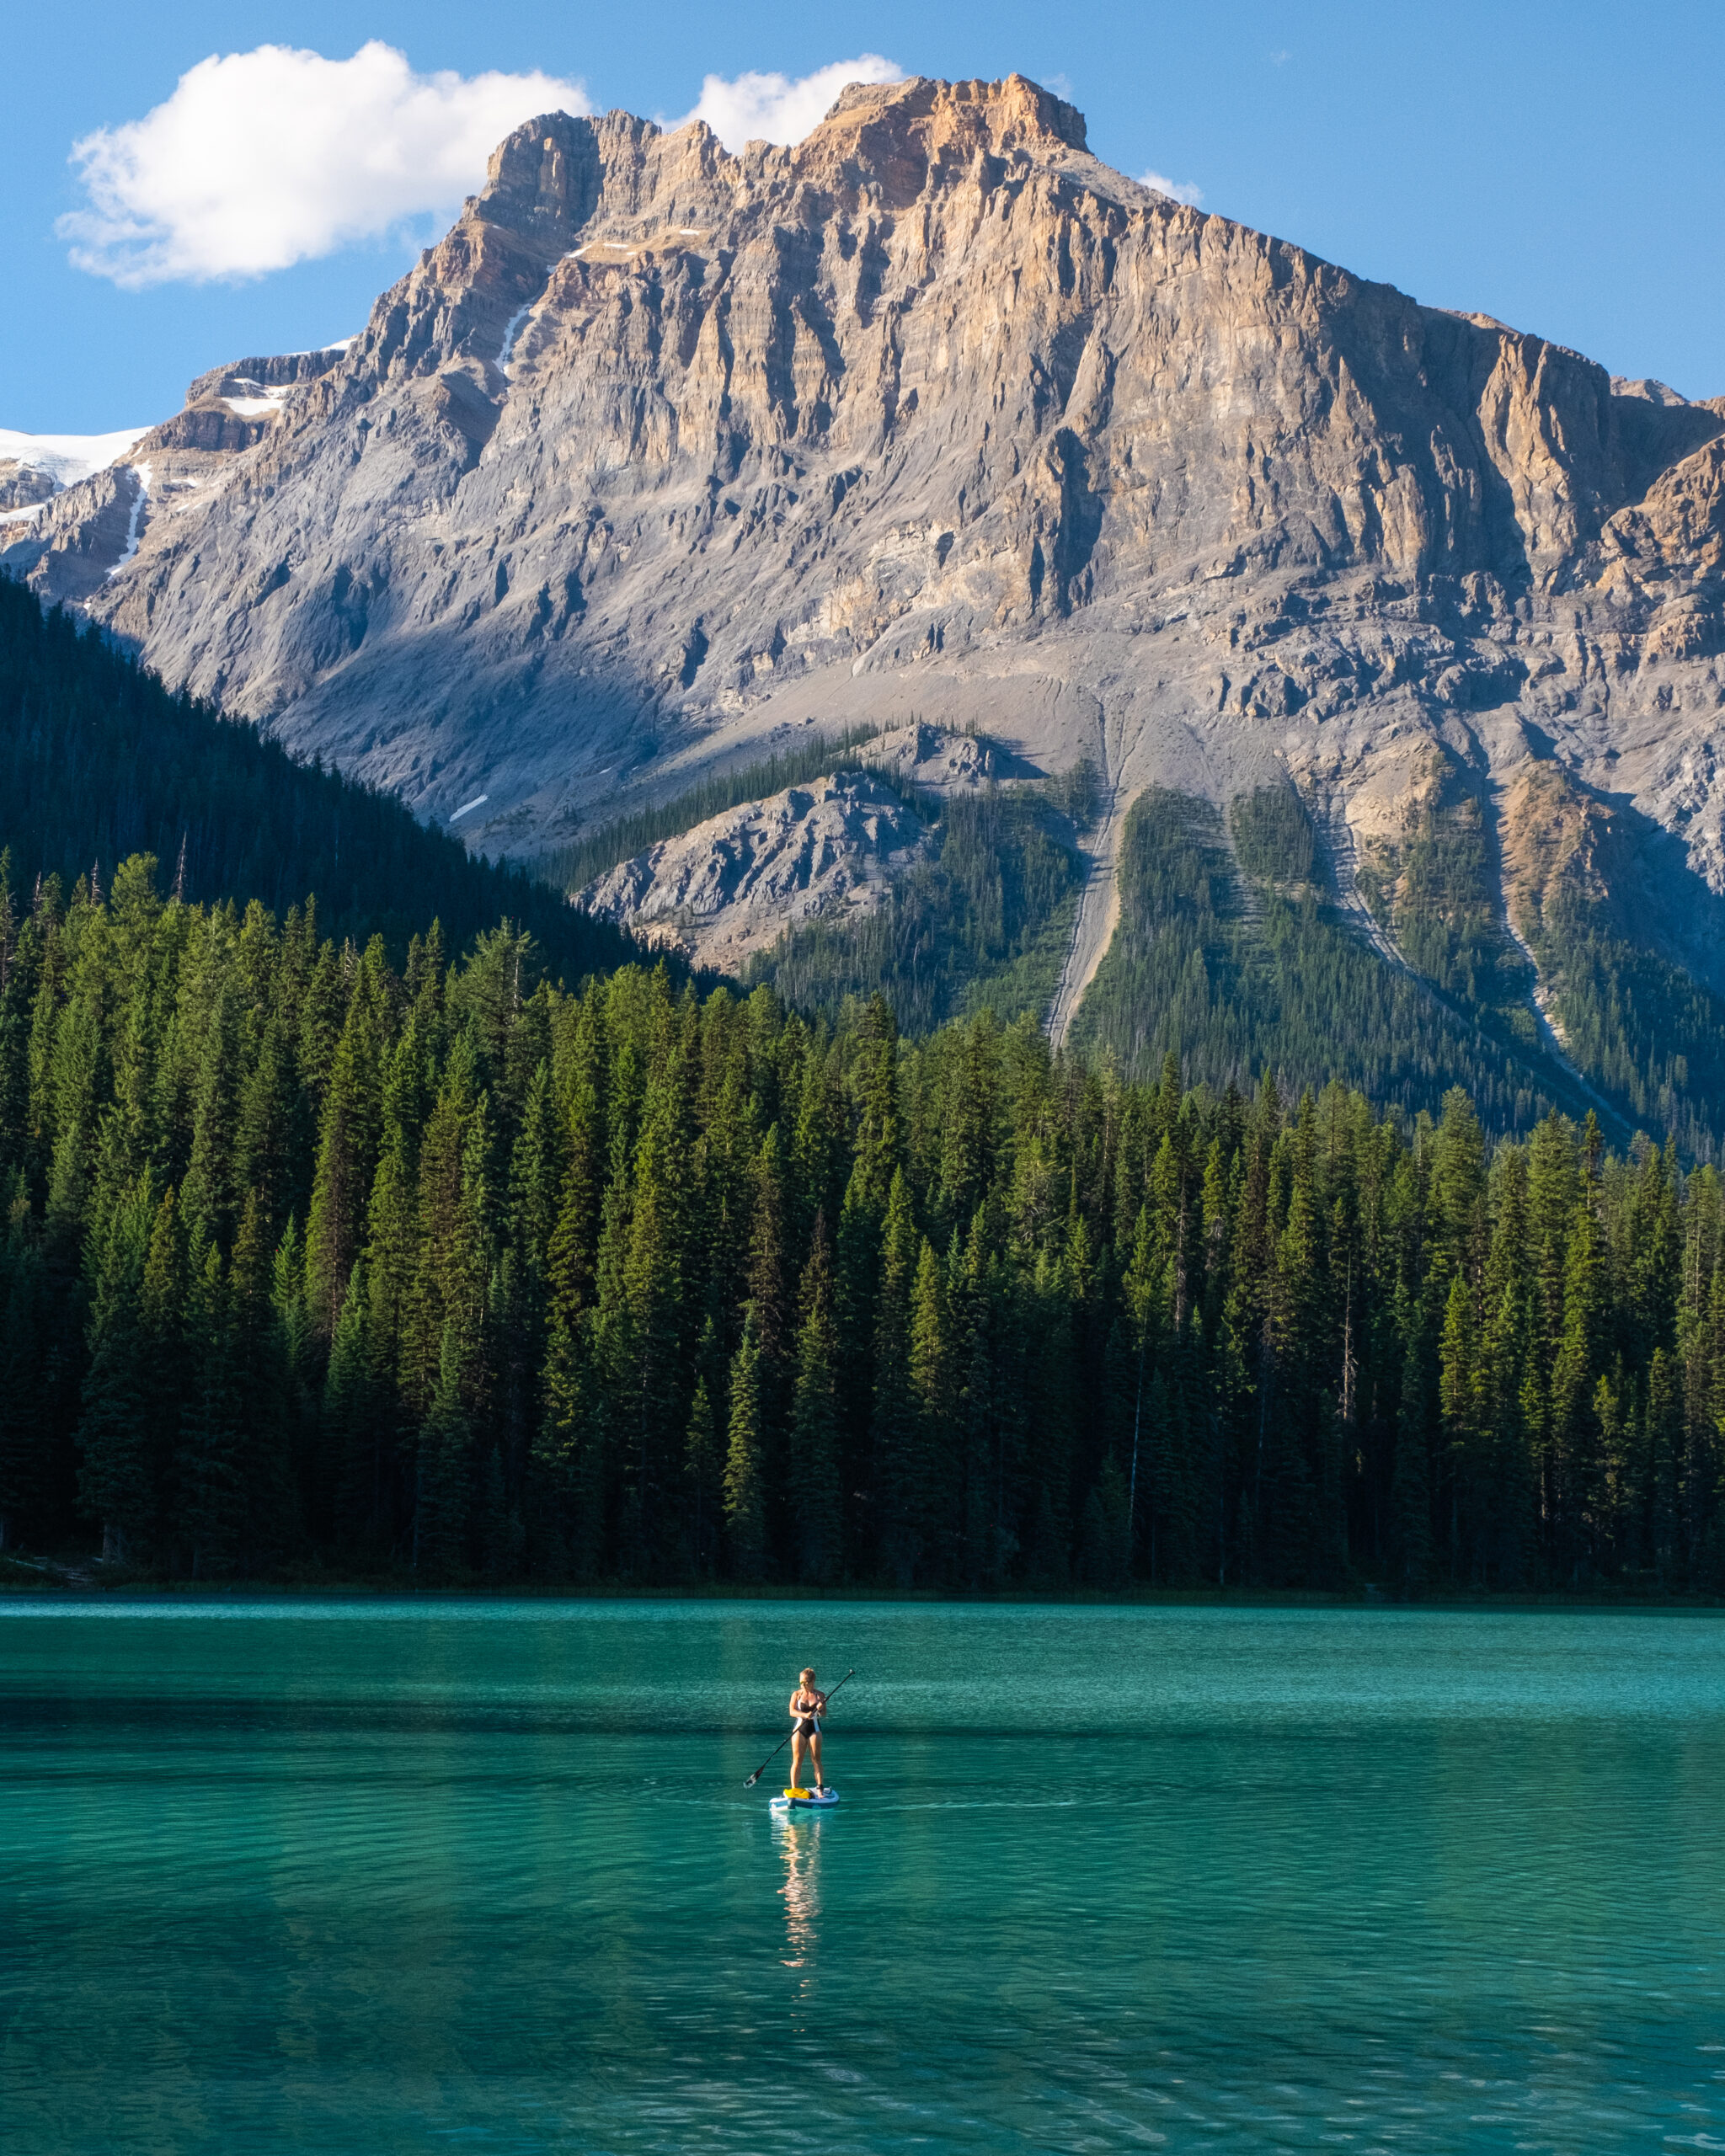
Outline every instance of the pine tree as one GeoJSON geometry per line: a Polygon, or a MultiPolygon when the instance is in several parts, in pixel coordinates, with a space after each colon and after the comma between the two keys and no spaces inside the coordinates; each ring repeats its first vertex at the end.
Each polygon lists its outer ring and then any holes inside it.
{"type": "Polygon", "coordinates": [[[248,1300],[248,1322],[255,1326],[261,1344],[267,1326],[267,1364],[279,1412],[268,1433],[270,1463],[265,1502],[273,1519],[267,1533],[254,1513],[258,1542],[280,1544],[303,1531],[297,1493],[290,1479],[315,1455],[319,1511],[315,1525],[319,1538],[333,1532],[333,1518],[323,1508],[326,1500],[333,1506],[338,1465],[318,1445],[314,1430],[327,1359],[323,1343],[314,1330],[306,1289],[304,1245],[294,1215],[290,1214],[268,1265],[267,1294],[263,1277],[268,1241],[266,1214],[260,1193],[253,1193],[256,1209],[250,1229],[243,1219],[241,1239],[254,1236],[252,1250],[235,1249],[248,1300]]]}
{"type": "Polygon", "coordinates": [[[1450,1497],[1450,1569],[1455,1569],[1462,1492],[1471,1494],[1481,1467],[1479,1452],[1485,1435],[1482,1422],[1483,1386],[1475,1291],[1460,1268],[1451,1274],[1439,1354],[1439,1405],[1440,1429],[1450,1497]]]}
{"type": "Polygon", "coordinates": [[[742,1338],[731,1367],[728,1447],[724,1485],[726,1546],[730,1577],[744,1583],[760,1580],[764,1574],[766,1527],[762,1468],[761,1359],[753,1305],[746,1307],[742,1338]]]}
{"type": "Polygon", "coordinates": [[[301,1502],[308,1487],[318,1540],[329,1539],[334,1472],[314,1444],[304,1373],[292,1360],[291,1328],[279,1306],[280,1251],[272,1251],[262,1202],[256,1191],[248,1193],[235,1238],[227,1281],[227,1322],[247,1502],[243,1540],[248,1564],[268,1568],[283,1561],[297,1545],[304,1527],[301,1502]]]}
{"type": "Polygon", "coordinates": [[[1474,1572],[1482,1583],[1508,1588],[1525,1585],[1530,1575],[1535,1540],[1534,1470],[1535,1427],[1530,1427],[1525,1405],[1539,1390],[1530,1380],[1532,1307],[1527,1223],[1528,1173],[1526,1155],[1520,1148],[1503,1147],[1493,1164],[1491,1180],[1492,1237],[1483,1281],[1484,1330],[1481,1344],[1479,1413],[1483,1437],[1477,1480],[1469,1494],[1474,1572]]]}
{"type": "Polygon", "coordinates": [[[1594,1565],[1601,1525],[1604,1465],[1596,1406],[1601,1331],[1602,1265],[1592,1203],[1584,1196],[1573,1209],[1564,1259],[1563,1318],[1551,1385],[1551,1441],[1555,1537],[1552,1557],[1561,1576],[1575,1586],[1594,1565]]]}
{"type": "Polygon", "coordinates": [[[1672,1578],[1680,1561],[1680,1525],[1683,1476],[1684,1432],[1679,1378],[1674,1359],[1663,1347],[1655,1348],[1649,1364],[1646,1407],[1646,1463],[1642,1493],[1642,1561],[1662,1590],[1672,1578]]]}
{"type": "Polygon", "coordinates": [[[686,1423],[686,1361],[682,1331],[686,1306],[697,1283],[690,1279],[687,1235],[689,1138],[686,1062],[675,1054],[649,1087],[634,1166],[633,1208],[623,1278],[633,1364],[627,1385],[628,1421],[624,1452],[624,1528],[629,1568],[652,1576],[662,1569],[667,1557],[666,1510],[672,1472],[686,1423]]]}
{"type": "Polygon", "coordinates": [[[802,1287],[803,1320],[798,1337],[796,1373],[789,1432],[789,1492],[794,1523],[794,1553],[799,1577],[816,1584],[827,1584],[837,1575],[841,1558],[841,1502],[839,1475],[839,1418],[836,1390],[837,1346],[834,1321],[831,1267],[824,1219],[817,1215],[811,1253],[802,1287]]]}
{"type": "Polygon", "coordinates": [[[410,1329],[419,1256],[414,1172],[405,1134],[398,1128],[391,1132],[371,1192],[367,1210],[365,1267],[369,1303],[367,1326],[371,1358],[380,1377],[389,1388],[405,1387],[414,1366],[409,1358],[410,1329]]]}
{"type": "Polygon", "coordinates": [[[788,1361],[793,1334],[792,1314],[787,1286],[787,1268],[789,1262],[786,1214],[785,1175],[778,1126],[769,1127],[755,1163],[753,1225],[747,1279],[748,1299],[755,1307],[759,1348],[766,1364],[770,1385],[788,1361]]]}
{"type": "Polygon", "coordinates": [[[519,1577],[526,1542],[525,1529],[517,1508],[510,1502],[501,1449],[494,1444],[487,1455],[478,1508],[481,1565],[487,1580],[499,1582],[519,1577]]]}
{"type": "Polygon", "coordinates": [[[911,1411],[916,1422],[916,1457],[924,1470],[920,1508],[924,1561],[937,1577],[950,1577],[959,1562],[950,1475],[950,1443],[956,1422],[958,1384],[949,1332],[949,1315],[944,1272],[927,1236],[921,1240],[911,1299],[908,1364],[911,1411]]]}
{"type": "Polygon", "coordinates": [[[398,1364],[403,1398],[410,1412],[423,1419],[436,1390],[443,1353],[443,1338],[463,1260],[458,1240],[467,1128],[475,1107],[471,1057],[458,1043],[430,1115],[417,1162],[417,1220],[414,1235],[414,1265],[403,1301],[398,1364]]]}
{"type": "Polygon", "coordinates": [[[510,1182],[511,1236],[526,1287],[529,1321],[536,1329],[542,1321],[550,1249],[561,1213],[567,1171],[564,1124],[559,1113],[548,1059],[541,1059],[527,1087],[521,1129],[511,1158],[510,1182]]]}
{"type": "Polygon", "coordinates": [[[382,1131],[383,1105],[379,1058],[382,993],[372,978],[373,963],[369,953],[331,1063],[320,1121],[317,1164],[307,1229],[307,1304],[319,1338],[329,1338],[340,1315],[353,1267],[365,1239],[366,1199],[372,1185],[382,1131]]]}
{"type": "Polygon", "coordinates": [[[1401,1328],[1404,1348],[1391,1494],[1391,1541],[1397,1583],[1405,1592],[1417,1593],[1427,1584],[1432,1550],[1429,1407],[1431,1388],[1423,1313],[1417,1302],[1406,1309],[1401,1328]]]}
{"type": "Polygon", "coordinates": [[[557,1310],[552,1319],[543,1377],[541,1415],[529,1460],[528,1551],[536,1572],[542,1576],[590,1578],[600,1572],[606,1552],[609,1459],[605,1441],[607,1424],[594,1344],[594,1312],[557,1310]]]}
{"type": "Polygon", "coordinates": [[[1112,1451],[1106,1457],[1085,1504],[1081,1537],[1081,1575],[1087,1584],[1106,1589],[1118,1589],[1126,1583],[1130,1561],[1130,1533],[1126,1480],[1112,1451]]]}
{"type": "Polygon", "coordinates": [[[335,1470],[334,1534],[339,1546],[361,1550],[378,1540],[383,1517],[384,1486],[383,1431],[371,1337],[371,1297],[363,1257],[355,1263],[331,1343],[321,1401],[324,1449],[335,1470]]]}
{"type": "Polygon", "coordinates": [[[246,1444],[232,1315],[221,1250],[210,1242],[194,1273],[187,1321],[190,1392],[181,1429],[177,1475],[181,1497],[179,1523],[189,1545],[190,1577],[195,1580],[227,1577],[239,1567],[247,1512],[246,1444]]]}
{"type": "Polygon", "coordinates": [[[24,1129],[21,1157],[29,1190],[38,1202],[46,1193],[56,1133],[55,1052],[67,997],[70,955],[57,877],[50,876],[38,884],[29,921],[20,935],[18,958],[19,996],[29,990],[28,1036],[23,1052],[24,1129]]]}
{"type": "Polygon", "coordinates": [[[1065,1579],[1325,1584],[1354,1565],[1397,1588],[1605,1584],[1704,1590],[1725,1580],[1725,1187],[1712,1168],[1682,1169],[1669,1137],[1608,1155],[1598,1128],[1546,1115],[1522,1142],[1486,1140],[1511,1114],[1500,1097],[1458,1095],[1406,1126],[1332,1085],[1286,1118],[1273,1081],[1247,1102],[1053,1056],[1034,1023],[964,1022],[902,1044],[883,1003],[810,1027],[761,992],[744,1005],[630,968],[570,995],[534,978],[531,945],[511,927],[447,968],[439,937],[419,938],[398,980],[379,946],[323,939],[315,910],[195,904],[197,849],[165,904],[147,856],[86,876],[65,905],[51,877],[25,903],[0,863],[0,1508],[8,1539],[107,1526],[110,1553],[202,1576],[338,1550],[372,1562],[420,1549],[421,1576],[678,1578],[711,1573],[1057,1589],[1065,1579]]]}
{"type": "Polygon", "coordinates": [[[1444,1096],[1441,1119],[1434,1141],[1431,1188],[1435,1267],[1445,1277],[1458,1273],[1477,1285],[1486,1256],[1487,1227],[1484,1138],[1474,1104],[1463,1088],[1451,1087],[1444,1096]]]}
{"type": "Polygon", "coordinates": [[[242,1083],[235,1145],[234,1182],[237,1188],[258,1193],[268,1231],[277,1235],[295,1206],[297,1181],[298,1104],[293,1091],[291,1035],[280,1012],[271,1009],[263,1022],[256,1056],[242,1083]]]}
{"type": "Polygon", "coordinates": [[[444,1326],[436,1388],[418,1438],[417,1491],[413,1537],[414,1566],[421,1577],[431,1584],[448,1582],[465,1570],[473,1476],[472,1431],[465,1403],[467,1386],[460,1323],[452,1317],[444,1326]]]}
{"type": "Polygon", "coordinates": [[[685,1470],[689,1492],[688,1566],[697,1578],[711,1578],[715,1573],[718,1553],[718,1530],[722,1514],[723,1459],[707,1377],[697,1376],[686,1439],[685,1470]]]}
{"type": "MultiPolygon", "coordinates": [[[[48,1487],[50,1464],[45,1435],[44,1353],[47,1313],[47,1276],[21,1170],[14,1166],[4,1181],[3,1242],[0,1242],[0,1552],[22,1543],[32,1523],[42,1518],[48,1487]]],[[[8,923],[0,914],[0,951],[8,923]]]]}
{"type": "Polygon", "coordinates": [[[85,921],[71,975],[70,1002],[53,1033],[48,1083],[52,1106],[48,1113],[53,1135],[47,1188],[46,1235],[51,1259],[69,1269],[74,1260],[79,1231],[93,1194],[99,1155],[99,1129],[110,1073],[105,1041],[106,994],[100,916],[92,906],[75,905],[68,931],[76,931],[81,914],[85,921]]]}
{"type": "Polygon", "coordinates": [[[225,979],[219,988],[198,1067],[190,1163],[180,1193],[180,1210],[189,1233],[227,1249],[238,1224],[240,1190],[236,1171],[241,1079],[238,1013],[235,992],[225,979]]]}
{"type": "Polygon", "coordinates": [[[904,1170],[895,1169],[889,1188],[876,1315],[871,1445],[875,1468],[881,1559],[889,1576],[902,1588],[914,1583],[923,1560],[927,1526],[928,1466],[923,1442],[924,1425],[911,1387],[911,1326],[920,1251],[904,1170]]]}
{"type": "Polygon", "coordinates": [[[126,1186],[162,1157],[163,1136],[158,1109],[157,1078],[166,1050],[175,968],[184,957],[184,909],[175,908],[166,919],[156,888],[154,857],[129,857],[116,869],[108,921],[109,963],[114,993],[113,1029],[110,1038],[113,1101],[102,1117],[97,1186],[92,1202],[95,1214],[105,1214],[126,1186]]]}
{"type": "Polygon", "coordinates": [[[1313,1350],[1330,1332],[1325,1295],[1329,1277],[1322,1240],[1322,1209],[1316,1185],[1315,1103],[1310,1092],[1302,1097],[1289,1152],[1286,1222],[1278,1239],[1266,1285],[1267,1318],[1278,1392],[1276,1412],[1267,1420],[1263,1450],[1263,1477],[1259,1501],[1267,1510],[1261,1545],[1266,1576],[1275,1584],[1334,1576],[1346,1530],[1335,1509],[1335,1479],[1326,1455],[1333,1433],[1332,1410],[1313,1350]]]}
{"type": "Polygon", "coordinates": [[[159,1464],[152,1458],[145,1397],[141,1308],[144,1271],[157,1207],[152,1180],[147,1174],[123,1194],[92,1254],[88,1362],[83,1382],[79,1443],[83,1462],[78,1481],[83,1502],[102,1523],[104,1561],[140,1563],[148,1557],[158,1519],[162,1494],[159,1464]]]}

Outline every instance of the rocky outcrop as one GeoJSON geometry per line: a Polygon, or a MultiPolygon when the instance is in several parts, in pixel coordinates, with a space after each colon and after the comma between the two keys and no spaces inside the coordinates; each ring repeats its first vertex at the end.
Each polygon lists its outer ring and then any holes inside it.
{"type": "Polygon", "coordinates": [[[88,606],[100,595],[111,575],[135,556],[149,507],[151,467],[120,461],[56,494],[30,528],[30,539],[12,550],[16,556],[31,547],[38,557],[53,563],[53,596],[61,603],[88,606]]]}
{"type": "Polygon", "coordinates": [[[789,930],[818,918],[839,926],[884,902],[892,877],[927,851],[927,826],[913,807],[872,773],[852,771],[822,778],[717,816],[609,871],[578,894],[577,903],[595,915],[628,925],[649,940],[675,944],[701,964],[733,974],[789,930]]]}
{"type": "Polygon", "coordinates": [[[19,459],[0,458],[0,511],[8,511],[33,507],[51,499],[58,488],[58,483],[51,473],[40,467],[19,459]]]}
{"type": "Polygon", "coordinates": [[[1720,519],[1725,408],[1609,376],[1585,357],[1488,318],[1434,310],[1286,243],[1152,193],[1092,157],[1073,108],[1018,78],[852,88],[804,143],[730,154],[698,123],[669,135],[630,115],[547,115],[515,131],[449,234],[377,303],[362,335],[291,387],[256,360],[200,382],[195,407],[237,403],[230,378],[290,390],[258,441],[234,451],[191,446],[203,419],[157,446],[136,553],[91,586],[75,507],[46,510],[29,573],[44,595],[78,596],[164,673],[442,817],[483,794],[470,842],[527,856],[615,800],[660,794],[789,723],[910,718],[980,727],[1028,764],[1056,769],[1088,755],[1118,802],[1150,784],[1218,800],[1291,774],[1338,842],[1387,827],[1434,750],[1493,793],[1529,760],[1551,760],[1674,835],[1679,868],[1725,890],[1720,519]]]}
{"type": "MultiPolygon", "coordinates": [[[[344,344],[317,351],[243,360],[200,376],[189,387],[184,408],[168,421],[139,434],[112,437],[107,455],[91,463],[75,464],[69,480],[47,472],[48,492],[33,499],[55,504],[52,515],[32,517],[24,531],[0,532],[0,568],[28,578],[45,600],[90,607],[111,579],[130,567],[147,534],[161,532],[222,475],[232,459],[257,445],[280,419],[295,392],[338,363],[347,347],[344,344]]],[[[0,463],[0,496],[5,492],[7,467],[0,463]]]]}
{"type": "MultiPolygon", "coordinates": [[[[833,771],[720,814],[692,819],[687,830],[617,863],[573,894],[576,904],[628,926],[649,942],[674,944],[705,967],[735,971],[788,931],[817,918],[840,930],[882,905],[893,878],[930,851],[943,798],[1027,776],[987,739],[913,722],[836,748],[833,771]]],[[[800,750],[793,729],[772,744],[775,755],[800,750]]]]}
{"type": "Polygon", "coordinates": [[[339,363],[353,340],[349,339],[324,348],[282,355],[248,357],[211,370],[195,380],[187,391],[188,405],[217,398],[254,398],[273,392],[284,392],[318,379],[339,363]]]}

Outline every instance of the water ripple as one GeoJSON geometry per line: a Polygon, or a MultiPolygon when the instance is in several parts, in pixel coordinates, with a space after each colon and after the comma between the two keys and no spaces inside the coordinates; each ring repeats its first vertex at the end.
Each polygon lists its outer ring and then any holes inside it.
{"type": "Polygon", "coordinates": [[[1720,1624],[1680,1615],[944,1608],[924,1604],[156,1603],[0,1605],[0,2111],[8,2156],[218,2151],[736,2152],[1196,2149],[1524,2150],[1573,2156],[1725,2146],[1725,1860],[1717,1825],[1725,1742],[1720,1624]],[[775,1737],[790,1678],[809,1656],[859,1671],[829,1732],[839,1810],[783,1821],[740,1785],[775,1737]]]}

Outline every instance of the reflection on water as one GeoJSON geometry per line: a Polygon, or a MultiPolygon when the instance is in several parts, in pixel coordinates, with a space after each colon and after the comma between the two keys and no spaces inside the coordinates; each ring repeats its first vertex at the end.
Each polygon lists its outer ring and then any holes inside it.
{"type": "Polygon", "coordinates": [[[803,1968],[815,1946],[820,1906],[820,1859],[821,1821],[818,1815],[788,1813],[773,1815],[775,1836],[784,1863],[785,1877],[779,1891],[784,1901],[788,1967],[803,1968]]]}
{"type": "Polygon", "coordinates": [[[0,2148],[5,2156],[431,2156],[471,2145],[505,2156],[957,2156],[1162,2147],[1171,2156],[1356,2155],[1606,2156],[1725,2147],[1724,1624],[1712,1616],[760,1604],[0,1604],[0,2148]],[[745,1779],[780,1724],[788,1676],[805,1662],[858,1668],[846,1702],[841,1811],[777,1817],[745,1779]]]}

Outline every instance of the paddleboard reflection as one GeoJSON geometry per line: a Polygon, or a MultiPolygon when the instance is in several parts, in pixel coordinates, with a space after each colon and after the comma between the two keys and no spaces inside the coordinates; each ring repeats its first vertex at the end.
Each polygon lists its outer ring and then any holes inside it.
{"type": "Polygon", "coordinates": [[[780,1891],[785,1904],[788,1953],[785,1966],[802,1968],[811,1958],[817,1942],[820,1910],[820,1857],[821,1823],[820,1815],[803,1812],[774,1816],[774,1832],[785,1866],[785,1877],[780,1891]]]}

